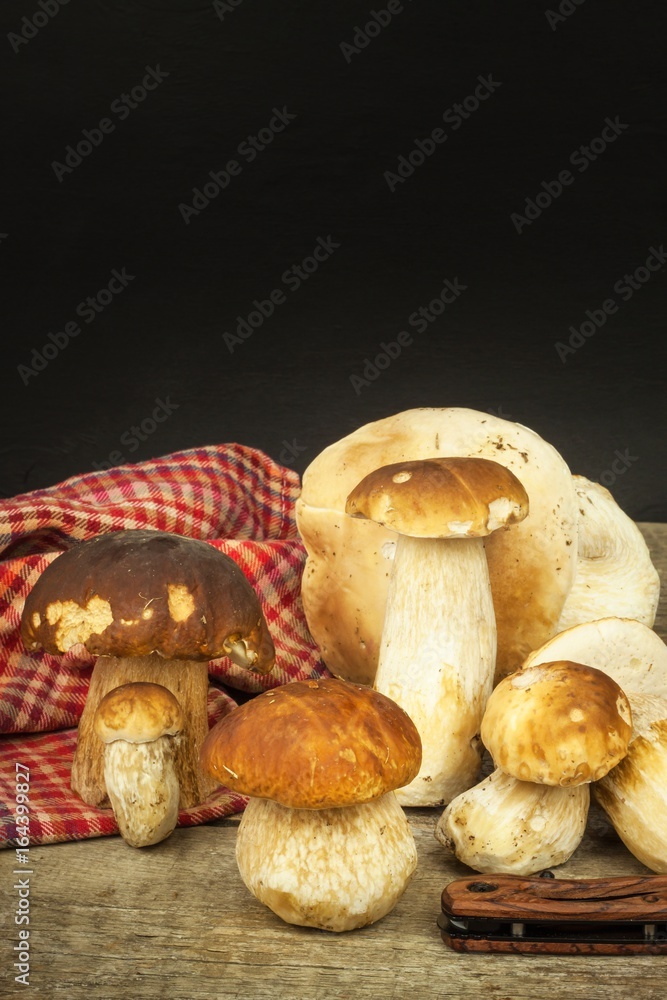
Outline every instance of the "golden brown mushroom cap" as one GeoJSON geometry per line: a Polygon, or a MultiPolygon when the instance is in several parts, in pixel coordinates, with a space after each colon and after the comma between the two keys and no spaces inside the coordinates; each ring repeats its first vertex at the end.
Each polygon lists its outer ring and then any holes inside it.
{"type": "Polygon", "coordinates": [[[96,733],[104,743],[109,743],[119,739],[129,742],[151,742],[165,735],[174,735],[184,728],[184,719],[180,705],[173,693],[161,685],[145,682],[135,682],[122,685],[108,692],[97,707],[94,723],[96,733]]]}
{"type": "Polygon", "coordinates": [[[416,728],[406,713],[392,700],[370,688],[335,679],[315,681],[294,682],[260,694],[218,722],[205,739],[201,753],[202,768],[222,784],[244,794],[277,801],[284,806],[303,809],[324,809],[368,802],[413,780],[421,764],[421,741],[416,728]]]}
{"type": "Polygon", "coordinates": [[[368,474],[349,494],[346,505],[346,514],[370,519],[401,534],[417,537],[449,538],[482,537],[501,527],[521,521],[528,514],[528,496],[519,479],[506,467],[487,459],[477,458],[431,458],[387,465],[368,474]]]}
{"type": "Polygon", "coordinates": [[[498,684],[488,700],[481,727],[482,741],[491,754],[497,767],[521,780],[561,786],[575,785],[600,779],[626,755],[632,730],[630,705],[626,696],[617,683],[601,670],[569,661],[556,661],[526,668],[509,675],[498,684]]]}
{"type": "Polygon", "coordinates": [[[58,655],[80,642],[92,653],[120,657],[142,656],[157,653],[166,659],[207,660],[229,654],[233,644],[243,643],[249,657],[247,665],[260,672],[268,672],[274,664],[274,648],[257,596],[243,573],[233,560],[205,542],[159,531],[131,529],[101,535],[78,544],[55,559],[41,575],[27,599],[22,619],[22,636],[27,649],[42,648],[58,655]]]}

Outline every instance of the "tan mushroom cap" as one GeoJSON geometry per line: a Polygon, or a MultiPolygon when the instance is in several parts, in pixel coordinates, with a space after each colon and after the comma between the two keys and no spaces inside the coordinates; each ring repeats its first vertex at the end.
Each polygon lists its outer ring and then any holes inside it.
{"type": "Polygon", "coordinates": [[[144,656],[156,653],[166,659],[207,660],[227,655],[260,672],[270,671],[276,654],[256,593],[242,571],[231,558],[202,541],[160,531],[130,529],[104,534],[75,545],[49,564],[28,596],[22,618],[22,636],[27,649],[43,648],[54,654],[65,652],[81,642],[93,654],[121,657],[144,656]]]}
{"type": "Polygon", "coordinates": [[[481,736],[497,767],[521,780],[561,786],[575,785],[600,779],[626,755],[632,731],[631,711],[627,697],[617,683],[604,672],[585,665],[562,660],[533,666],[510,675],[501,681],[490,696],[481,725],[481,736]]]}
{"type": "Polygon", "coordinates": [[[414,537],[441,538],[483,537],[502,527],[521,521],[528,513],[528,496],[519,479],[506,467],[488,459],[451,457],[408,461],[384,466],[366,475],[349,495],[346,504],[346,513],[354,517],[367,518],[398,533],[414,537]]]}
{"type": "Polygon", "coordinates": [[[202,768],[222,784],[246,795],[273,800],[285,806],[298,809],[325,809],[369,802],[413,780],[421,764],[421,741],[416,728],[406,713],[394,701],[369,688],[334,679],[317,681],[294,682],[260,694],[221,720],[208,734],[201,751],[202,768]]]}
{"type": "Polygon", "coordinates": [[[144,682],[133,682],[114,688],[102,699],[96,711],[94,723],[96,733],[105,744],[120,740],[133,743],[148,743],[167,735],[174,735],[182,731],[184,724],[183,714],[179,702],[171,692],[161,685],[144,682]]]}

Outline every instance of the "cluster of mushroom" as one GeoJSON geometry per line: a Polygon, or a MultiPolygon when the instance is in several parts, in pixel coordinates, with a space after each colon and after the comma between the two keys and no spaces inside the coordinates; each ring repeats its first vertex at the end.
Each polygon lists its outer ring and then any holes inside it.
{"type": "Polygon", "coordinates": [[[660,584],[641,533],[604,488],[572,474],[557,451],[527,427],[483,413],[457,408],[412,410],[366,425],[322,451],[305,471],[296,520],[308,554],[301,591],[309,627],[330,670],[338,677],[370,684],[396,701],[415,721],[423,742],[423,763],[418,777],[397,795],[404,806],[435,806],[447,803],[474,784],[480,771],[482,747],[479,737],[482,716],[493,686],[550,638],[567,627],[613,614],[653,625],[660,584]]]}
{"type": "Polygon", "coordinates": [[[111,805],[124,840],[138,848],[162,842],[175,828],[179,810],[199,803],[219,784],[251,796],[238,834],[237,855],[240,873],[251,891],[286,921],[336,931],[365,926],[389,912],[405,890],[418,862],[414,839],[393,790],[413,780],[421,763],[421,737],[408,715],[388,698],[368,688],[334,679],[289,684],[263,693],[228,715],[209,731],[207,718],[208,660],[228,654],[239,666],[266,673],[274,663],[274,647],[254,590],[233,561],[206,544],[163,532],[129,530],[103,535],[68,550],[48,566],[29,595],[22,618],[22,635],[27,648],[63,654],[80,646],[98,655],[81,719],[71,778],[72,789],[90,805],[111,805]]]}
{"type": "Polygon", "coordinates": [[[591,789],[629,850],[654,872],[667,873],[667,648],[653,630],[632,619],[608,618],[566,629],[528,657],[521,669],[501,682],[490,697],[482,724],[482,738],[497,767],[483,782],[453,799],[436,825],[436,837],[463,862],[481,873],[502,872],[527,875],[565,862],[583,839],[591,789]]]}
{"type": "Polygon", "coordinates": [[[123,838],[133,846],[146,846],[164,839],[175,827],[178,811],[203,802],[217,784],[200,767],[199,752],[207,733],[208,660],[227,655],[241,667],[266,674],[274,664],[274,648],[257,596],[235,561],[204,542],[165,532],[133,529],[101,535],[72,547],[48,565],[28,596],[22,617],[22,636],[26,647],[61,654],[82,647],[97,656],[79,728],[70,786],[88,805],[101,806],[110,800],[123,838]]]}

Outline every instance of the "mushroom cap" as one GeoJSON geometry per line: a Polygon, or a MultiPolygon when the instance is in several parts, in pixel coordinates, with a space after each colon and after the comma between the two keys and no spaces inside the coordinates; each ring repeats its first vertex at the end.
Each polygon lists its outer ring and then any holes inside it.
{"type": "Polygon", "coordinates": [[[274,648],[258,599],[247,578],[232,559],[204,542],[165,532],[129,529],[97,536],[64,552],[47,567],[28,596],[22,618],[22,636],[27,649],[43,648],[52,654],[62,653],[81,642],[90,653],[120,657],[142,656],[157,653],[167,659],[206,660],[230,654],[231,643],[242,641],[247,650],[249,665],[261,672],[268,672],[274,664],[274,648]]]}
{"type": "Polygon", "coordinates": [[[370,519],[401,534],[417,537],[452,538],[487,536],[497,529],[522,520],[528,513],[528,496],[520,481],[510,470],[496,462],[481,458],[450,457],[415,460],[383,466],[366,475],[349,494],[346,504],[346,513],[352,516],[370,519]]]}
{"type": "Polygon", "coordinates": [[[205,739],[201,753],[202,768],[227,787],[250,796],[274,800],[287,807],[301,809],[325,809],[369,802],[413,780],[421,764],[421,739],[410,717],[393,700],[367,687],[329,678],[317,681],[294,682],[258,695],[219,721],[205,739]]]}
{"type": "Polygon", "coordinates": [[[174,694],[161,685],[147,682],[133,682],[115,688],[108,692],[97,707],[94,719],[95,732],[105,744],[120,740],[133,743],[153,742],[161,737],[174,735],[182,731],[185,722],[180,704],[174,694]]]}
{"type": "Polygon", "coordinates": [[[481,736],[497,767],[519,779],[552,785],[569,786],[600,779],[626,755],[632,731],[631,710],[626,695],[615,681],[601,670],[581,664],[563,660],[533,666],[510,675],[499,683],[488,700],[481,727],[481,736]]]}

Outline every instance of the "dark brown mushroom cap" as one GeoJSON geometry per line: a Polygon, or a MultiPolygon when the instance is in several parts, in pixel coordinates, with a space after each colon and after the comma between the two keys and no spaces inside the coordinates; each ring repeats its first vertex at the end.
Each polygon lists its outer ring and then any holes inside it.
{"type": "Polygon", "coordinates": [[[333,678],[316,681],[294,682],[260,694],[218,722],[205,739],[201,752],[202,768],[222,784],[243,794],[270,799],[290,808],[324,809],[368,802],[413,780],[421,764],[421,739],[411,719],[395,702],[373,689],[333,678]]]}
{"type": "Polygon", "coordinates": [[[121,657],[141,656],[156,653],[167,659],[207,660],[228,654],[241,665],[266,673],[274,664],[274,648],[258,599],[250,583],[233,560],[202,541],[160,531],[126,530],[98,536],[64,552],[46,568],[26,600],[21,626],[23,641],[28,649],[42,648],[54,654],[62,653],[81,642],[91,653],[121,657]]]}
{"type": "Polygon", "coordinates": [[[528,496],[519,479],[507,468],[488,459],[451,457],[415,460],[384,466],[366,475],[347,497],[346,513],[354,517],[367,518],[401,534],[416,537],[453,538],[486,536],[497,529],[522,520],[528,513],[528,496]]]}
{"type": "Polygon", "coordinates": [[[152,742],[166,735],[175,735],[183,730],[184,719],[180,704],[173,693],[161,685],[147,682],[134,682],[119,686],[108,692],[100,702],[95,712],[94,723],[95,732],[104,743],[120,740],[137,743],[152,742]]]}

